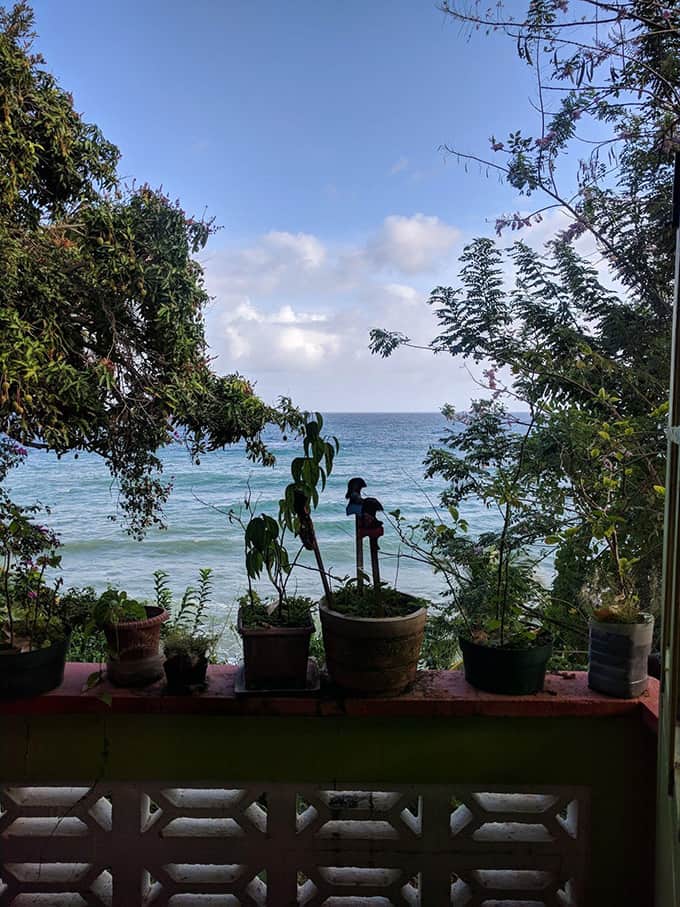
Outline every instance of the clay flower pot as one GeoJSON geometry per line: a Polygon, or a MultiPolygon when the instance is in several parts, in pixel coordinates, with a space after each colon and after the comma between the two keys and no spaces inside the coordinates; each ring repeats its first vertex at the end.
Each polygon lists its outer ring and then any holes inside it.
{"type": "Polygon", "coordinates": [[[335,684],[351,692],[379,695],[397,695],[414,682],[424,634],[427,613],[425,608],[420,608],[404,616],[392,617],[359,617],[332,610],[323,598],[319,606],[328,673],[335,684]]]}
{"type": "Polygon", "coordinates": [[[251,690],[304,689],[307,684],[307,674],[310,640],[314,627],[310,616],[308,626],[296,627],[247,627],[243,625],[241,613],[239,610],[238,621],[238,631],[242,638],[244,661],[244,678],[246,689],[251,690]]]}
{"type": "Polygon", "coordinates": [[[167,610],[154,606],[146,606],[146,620],[124,622],[105,625],[104,629],[109,651],[109,657],[107,661],[107,676],[112,683],[125,687],[141,686],[154,682],[163,676],[163,664],[160,652],[160,637],[161,625],[171,617],[167,610]]]}

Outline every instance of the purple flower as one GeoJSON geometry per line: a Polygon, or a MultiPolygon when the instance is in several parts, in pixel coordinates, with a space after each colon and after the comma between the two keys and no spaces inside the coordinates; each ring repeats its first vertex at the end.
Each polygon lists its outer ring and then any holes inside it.
{"type": "Polygon", "coordinates": [[[27,594],[28,594],[29,599],[35,600],[37,598],[37,594],[34,590],[29,590],[27,594]]]}

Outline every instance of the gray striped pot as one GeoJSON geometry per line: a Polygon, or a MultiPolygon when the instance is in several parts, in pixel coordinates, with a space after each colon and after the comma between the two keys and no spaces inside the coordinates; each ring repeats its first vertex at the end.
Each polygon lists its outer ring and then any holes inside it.
{"type": "Polygon", "coordinates": [[[644,621],[633,624],[606,622],[591,620],[589,631],[589,661],[588,684],[591,689],[619,698],[633,698],[639,696],[647,689],[648,681],[647,662],[651,649],[654,621],[653,615],[643,614],[644,621]]]}

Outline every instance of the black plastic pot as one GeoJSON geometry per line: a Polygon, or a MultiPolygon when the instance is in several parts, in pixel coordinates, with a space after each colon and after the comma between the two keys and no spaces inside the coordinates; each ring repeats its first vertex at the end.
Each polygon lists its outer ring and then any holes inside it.
{"type": "Polygon", "coordinates": [[[543,689],[547,663],[552,653],[552,640],[546,644],[523,649],[497,647],[481,645],[460,636],[459,643],[462,652],[466,681],[475,688],[488,692],[512,695],[523,695],[539,692],[543,689]]]}
{"type": "Polygon", "coordinates": [[[186,695],[206,687],[206,676],[208,661],[205,656],[193,656],[185,654],[176,654],[166,658],[163,666],[167,681],[167,692],[174,695],[186,695]]]}
{"type": "Polygon", "coordinates": [[[65,663],[70,637],[54,643],[47,647],[28,652],[9,652],[0,650],[0,699],[22,698],[40,695],[60,686],[63,681],[65,663]]]}
{"type": "Polygon", "coordinates": [[[238,631],[242,638],[243,645],[245,686],[249,690],[305,689],[307,682],[307,669],[311,634],[315,631],[310,617],[308,626],[301,627],[244,627],[239,611],[238,622],[238,631]]]}

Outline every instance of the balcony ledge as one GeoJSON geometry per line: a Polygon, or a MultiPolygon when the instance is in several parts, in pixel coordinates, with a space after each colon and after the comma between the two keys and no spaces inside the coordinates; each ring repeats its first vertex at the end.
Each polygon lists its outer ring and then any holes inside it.
{"type": "Polygon", "coordinates": [[[348,696],[329,686],[322,686],[320,693],[282,696],[238,696],[234,690],[237,668],[232,665],[215,665],[209,667],[207,691],[184,697],[165,695],[162,682],[138,690],[117,688],[104,680],[89,690],[85,689],[88,678],[100,668],[95,664],[71,663],[66,666],[64,683],[52,692],[36,698],[0,702],[0,715],[44,715],[110,713],[119,714],[171,714],[298,717],[467,717],[474,716],[543,718],[617,716],[637,713],[650,731],[657,733],[659,685],[657,680],[650,678],[648,691],[637,699],[625,700],[612,698],[589,690],[586,672],[564,672],[547,674],[544,692],[527,696],[506,696],[481,692],[467,684],[462,671],[421,671],[413,686],[401,696],[390,698],[348,696]]]}

